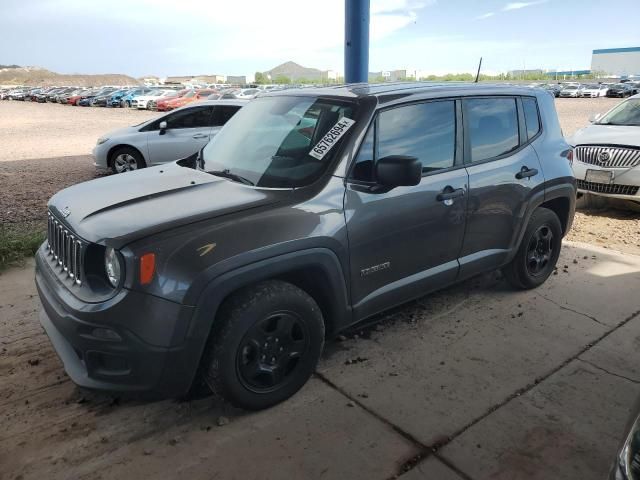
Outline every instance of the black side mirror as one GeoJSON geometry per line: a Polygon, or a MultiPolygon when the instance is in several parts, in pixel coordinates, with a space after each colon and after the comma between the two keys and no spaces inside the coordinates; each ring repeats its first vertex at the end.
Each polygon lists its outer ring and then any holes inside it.
{"type": "Polygon", "coordinates": [[[167,127],[167,122],[165,121],[163,121],[159,123],[159,133],[160,135],[164,135],[166,133],[167,127]]]}
{"type": "Polygon", "coordinates": [[[409,186],[413,186],[420,183],[422,175],[422,164],[416,157],[400,155],[391,155],[378,160],[375,165],[375,177],[378,184],[388,187],[409,186]]]}

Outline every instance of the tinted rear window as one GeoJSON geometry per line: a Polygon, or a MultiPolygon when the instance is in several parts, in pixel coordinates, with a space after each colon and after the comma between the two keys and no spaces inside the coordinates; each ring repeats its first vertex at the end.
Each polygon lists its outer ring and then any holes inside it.
{"type": "Polygon", "coordinates": [[[465,100],[465,111],[469,132],[472,162],[479,162],[503,155],[518,148],[519,144],[518,125],[516,102],[514,98],[479,98],[465,100]]]}
{"type": "Polygon", "coordinates": [[[528,139],[531,140],[539,132],[540,128],[538,109],[537,102],[535,98],[527,97],[522,98],[522,102],[526,125],[528,139]]]}

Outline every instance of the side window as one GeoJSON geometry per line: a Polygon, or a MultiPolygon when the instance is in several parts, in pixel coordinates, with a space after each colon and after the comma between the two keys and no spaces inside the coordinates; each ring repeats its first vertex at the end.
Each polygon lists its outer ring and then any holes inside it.
{"type": "Polygon", "coordinates": [[[383,158],[390,155],[407,155],[417,157],[422,164],[423,172],[430,172],[452,167],[454,164],[456,135],[455,102],[451,101],[438,101],[405,106],[384,111],[379,115],[378,126],[378,147],[377,158],[383,158]]]}
{"type": "Polygon", "coordinates": [[[210,119],[212,111],[212,107],[208,106],[200,106],[178,111],[168,116],[165,120],[169,129],[175,129],[192,128],[205,127],[210,125],[210,119]]]}
{"type": "Polygon", "coordinates": [[[519,145],[518,122],[516,103],[515,98],[480,98],[464,100],[466,118],[469,132],[471,151],[471,162],[478,162],[496,157],[517,149],[519,145]]]}
{"type": "Polygon", "coordinates": [[[214,109],[211,125],[214,126],[224,126],[227,122],[240,108],[239,106],[215,106],[214,109]]]}
{"type": "Polygon", "coordinates": [[[381,112],[378,117],[377,137],[378,148],[374,159],[374,123],[370,126],[358,153],[352,174],[354,180],[374,182],[374,165],[377,159],[392,155],[407,155],[417,157],[422,164],[423,172],[432,172],[453,167],[455,159],[456,125],[455,101],[447,100],[402,106],[381,112]]]}
{"type": "Polygon", "coordinates": [[[537,102],[535,98],[527,97],[523,97],[522,100],[523,109],[525,120],[528,139],[531,140],[540,130],[540,126],[539,119],[537,102]]]}

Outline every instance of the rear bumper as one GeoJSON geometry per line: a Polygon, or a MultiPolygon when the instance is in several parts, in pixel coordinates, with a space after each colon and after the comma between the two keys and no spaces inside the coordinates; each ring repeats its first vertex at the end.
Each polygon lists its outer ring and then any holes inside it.
{"type": "MultiPolygon", "coordinates": [[[[72,381],[81,387],[112,392],[149,392],[160,395],[173,397],[182,395],[189,391],[197,366],[185,360],[190,345],[183,342],[176,346],[152,344],[142,338],[156,333],[141,334],[122,325],[134,318],[144,317],[149,329],[159,328],[158,320],[167,318],[167,309],[171,310],[175,323],[189,321],[193,311],[192,307],[178,305],[166,300],[136,292],[127,291],[103,303],[84,303],[75,298],[57,278],[41,255],[41,249],[36,256],[36,284],[43,308],[40,313],[40,321],[72,381]]],[[[163,327],[174,331],[176,326],[168,324],[163,327]]]]}

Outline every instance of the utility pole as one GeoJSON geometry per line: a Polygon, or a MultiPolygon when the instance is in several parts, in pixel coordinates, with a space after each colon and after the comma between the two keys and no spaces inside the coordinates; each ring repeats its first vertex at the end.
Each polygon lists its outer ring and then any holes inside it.
{"type": "Polygon", "coordinates": [[[368,83],[369,53],[370,0],[345,0],[345,35],[344,58],[345,83],[368,83]]]}

